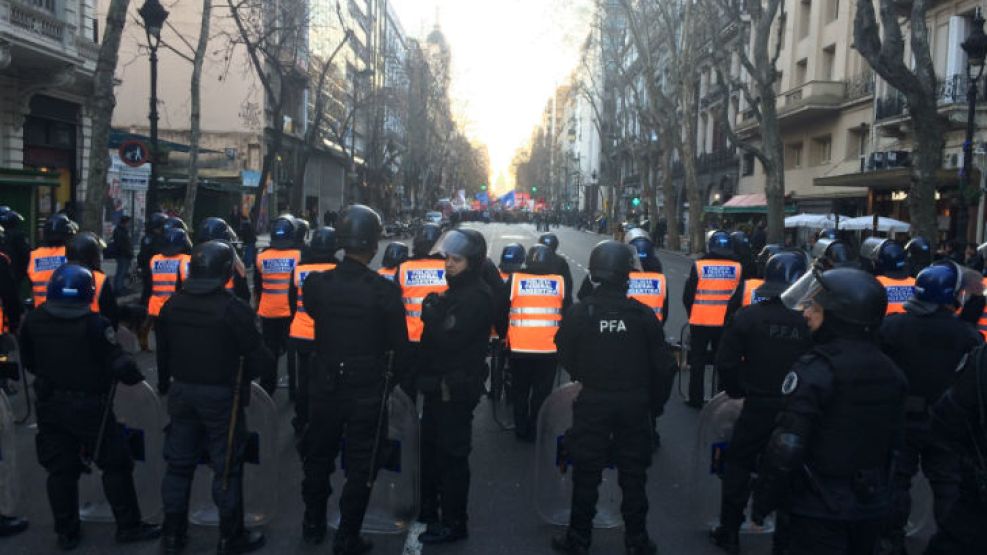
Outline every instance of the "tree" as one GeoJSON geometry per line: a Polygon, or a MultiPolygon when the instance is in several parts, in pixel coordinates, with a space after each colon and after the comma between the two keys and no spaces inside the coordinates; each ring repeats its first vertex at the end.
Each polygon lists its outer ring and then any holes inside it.
{"type": "Polygon", "coordinates": [[[117,66],[119,49],[130,0],[111,0],[107,9],[106,21],[96,65],[91,101],[92,127],[90,147],[89,168],[82,222],[83,228],[99,232],[102,228],[103,204],[106,195],[107,165],[107,148],[113,112],[116,104],[114,90],[114,74],[117,66]]]}
{"type": "Polygon", "coordinates": [[[212,0],[203,0],[202,9],[200,31],[194,54],[190,88],[191,107],[190,112],[190,148],[188,166],[188,180],[184,204],[184,216],[190,223],[194,221],[194,212],[198,182],[198,165],[200,149],[201,125],[201,74],[209,39],[212,0]]]}
{"type": "MultiPolygon", "coordinates": [[[[910,4],[909,17],[899,21],[900,11],[909,5],[893,0],[879,0],[880,21],[875,13],[873,0],[858,0],[854,24],[854,46],[878,75],[906,98],[914,136],[908,203],[911,222],[914,230],[923,237],[934,238],[938,235],[935,197],[938,171],[942,166],[946,123],[938,111],[937,94],[938,81],[930,50],[928,29],[926,16],[932,0],[913,0],[910,4]],[[914,69],[907,65],[902,27],[906,22],[910,26],[909,39],[910,59],[914,69]]],[[[965,238],[965,230],[957,231],[965,238]]]]}

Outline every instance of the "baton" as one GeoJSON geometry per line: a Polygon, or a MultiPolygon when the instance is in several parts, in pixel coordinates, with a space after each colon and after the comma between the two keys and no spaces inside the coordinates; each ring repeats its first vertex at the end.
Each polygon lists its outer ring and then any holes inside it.
{"type": "Polygon", "coordinates": [[[386,368],[384,376],[384,386],[382,394],[379,412],[375,430],[374,441],[371,454],[369,474],[368,475],[367,487],[372,488],[376,473],[376,466],[379,450],[379,445],[381,441],[381,431],[386,413],[389,395],[390,383],[392,375],[394,352],[389,350],[386,354],[386,368]]]}
{"type": "Polygon", "coordinates": [[[226,446],[226,450],[222,481],[222,490],[224,493],[228,490],[229,480],[233,459],[233,449],[234,433],[237,422],[237,417],[241,400],[241,391],[244,369],[243,360],[241,359],[237,374],[233,402],[230,415],[226,446]]]}
{"type": "Polygon", "coordinates": [[[98,460],[104,439],[109,416],[115,397],[118,382],[114,381],[107,395],[100,422],[100,426],[97,435],[92,455],[86,465],[87,467],[98,460]]]}

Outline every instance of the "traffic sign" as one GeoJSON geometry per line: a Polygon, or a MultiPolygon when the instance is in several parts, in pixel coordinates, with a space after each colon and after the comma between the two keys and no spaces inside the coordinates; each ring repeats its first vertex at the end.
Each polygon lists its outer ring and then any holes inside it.
{"type": "Polygon", "coordinates": [[[135,140],[128,140],[121,144],[118,151],[121,161],[128,166],[136,168],[150,162],[150,151],[148,147],[143,141],[135,140]]]}

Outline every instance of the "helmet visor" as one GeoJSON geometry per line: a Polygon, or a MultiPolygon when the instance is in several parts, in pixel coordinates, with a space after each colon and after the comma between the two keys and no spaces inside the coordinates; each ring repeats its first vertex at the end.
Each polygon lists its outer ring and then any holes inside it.
{"type": "Polygon", "coordinates": [[[467,258],[476,255],[476,246],[470,238],[465,234],[457,230],[451,230],[444,233],[435,244],[430,251],[430,255],[438,255],[443,257],[456,256],[467,258]]]}
{"type": "Polygon", "coordinates": [[[811,271],[807,272],[784,291],[780,297],[784,305],[790,309],[800,311],[804,310],[813,303],[818,294],[824,290],[824,288],[819,278],[818,271],[814,269],[811,271]]]}

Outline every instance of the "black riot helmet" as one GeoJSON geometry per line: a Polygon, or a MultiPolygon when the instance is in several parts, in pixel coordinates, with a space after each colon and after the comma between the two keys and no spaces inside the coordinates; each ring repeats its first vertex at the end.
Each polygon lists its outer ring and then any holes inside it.
{"type": "Polygon", "coordinates": [[[931,246],[928,240],[921,236],[916,236],[909,241],[905,246],[906,256],[906,266],[911,276],[916,277],[921,270],[932,264],[933,256],[931,246]]]}
{"type": "Polygon", "coordinates": [[[814,259],[820,262],[826,267],[839,267],[851,265],[854,263],[852,250],[849,244],[839,239],[821,238],[816,241],[812,248],[811,254],[814,259]]]}
{"type": "Polygon", "coordinates": [[[395,268],[408,259],[410,254],[409,248],[404,242],[391,242],[386,247],[382,259],[382,268],[395,268]]]}
{"type": "Polygon", "coordinates": [[[196,229],[194,237],[196,245],[211,240],[220,240],[230,242],[236,242],[238,238],[235,233],[226,221],[218,217],[207,217],[200,222],[196,229]]]}
{"type": "Polygon", "coordinates": [[[295,217],[295,222],[296,226],[295,233],[295,246],[298,248],[302,248],[306,246],[306,241],[310,228],[310,223],[306,219],[295,217]]]}
{"type": "Polygon", "coordinates": [[[737,260],[741,261],[745,261],[750,259],[752,255],[750,240],[746,233],[738,230],[730,233],[730,240],[733,252],[737,260]]]}
{"type": "Polygon", "coordinates": [[[43,226],[42,233],[44,243],[48,246],[58,246],[63,245],[78,232],[78,225],[66,215],[62,213],[57,213],[48,218],[43,226]]]}
{"type": "Polygon", "coordinates": [[[78,264],[92,270],[101,270],[102,253],[106,246],[104,241],[94,233],[88,231],[77,234],[68,241],[66,245],[66,256],[68,262],[78,264]]]}
{"type": "Polygon", "coordinates": [[[536,274],[551,274],[554,267],[555,254],[549,246],[539,243],[530,248],[525,258],[524,265],[524,269],[529,272],[536,274]]]}
{"type": "Polygon", "coordinates": [[[24,217],[19,213],[8,206],[4,205],[0,207],[0,223],[5,229],[10,230],[16,229],[20,223],[24,221],[24,217]]]}
{"type": "Polygon", "coordinates": [[[446,257],[453,255],[465,258],[468,262],[468,271],[480,272],[482,264],[486,258],[486,241],[481,233],[473,229],[453,229],[443,234],[432,249],[431,254],[436,254],[446,257]]]}
{"type": "Polygon", "coordinates": [[[441,228],[437,225],[433,223],[425,223],[417,231],[413,240],[413,255],[417,258],[422,258],[427,256],[434,246],[442,234],[441,228]]]}
{"type": "Polygon", "coordinates": [[[763,276],[764,282],[755,292],[759,297],[771,298],[779,296],[807,272],[808,263],[806,258],[801,252],[785,251],[771,256],[766,263],[763,276]]]}
{"type": "Polygon", "coordinates": [[[520,271],[526,260],[526,254],[523,245],[514,241],[504,247],[501,254],[499,267],[502,272],[511,273],[520,271]]]}
{"type": "Polygon", "coordinates": [[[714,257],[725,259],[732,259],[735,257],[731,238],[727,232],[720,230],[716,230],[709,233],[707,240],[707,253],[714,257]]]}
{"type": "Polygon", "coordinates": [[[340,214],[336,231],[338,247],[355,254],[372,254],[376,253],[382,230],[381,218],[374,210],[367,206],[359,204],[347,206],[340,214]]]}
{"type": "Polygon", "coordinates": [[[150,215],[145,225],[146,231],[149,233],[159,234],[163,232],[165,224],[168,219],[167,214],[160,212],[155,212],[150,215]]]}
{"type": "Polygon", "coordinates": [[[217,290],[224,287],[233,275],[233,268],[236,255],[234,249],[228,242],[217,240],[212,240],[198,244],[192,251],[188,267],[189,275],[182,287],[202,291],[217,290]]]}
{"type": "Polygon", "coordinates": [[[187,226],[183,219],[176,216],[172,216],[167,218],[163,224],[163,230],[166,231],[170,229],[181,229],[187,233],[189,231],[187,226]]]}
{"type": "Polygon", "coordinates": [[[842,267],[826,270],[815,267],[812,272],[807,273],[780,296],[787,307],[802,310],[814,302],[823,308],[826,321],[837,324],[830,329],[844,329],[848,327],[855,331],[874,332],[884,318],[887,307],[887,295],[885,289],[877,279],[869,273],[855,268],[842,267]]]}
{"type": "Polygon", "coordinates": [[[774,243],[770,244],[766,244],[757,255],[755,263],[755,273],[757,278],[763,279],[768,260],[774,255],[786,250],[785,246],[781,244],[774,243]]]}
{"type": "Polygon", "coordinates": [[[589,262],[589,271],[592,282],[605,283],[625,288],[631,272],[640,268],[635,251],[629,246],[613,240],[605,240],[597,244],[591,252],[589,262]]]}
{"type": "Polygon", "coordinates": [[[866,260],[869,267],[875,274],[895,277],[904,275],[906,271],[906,254],[904,248],[894,240],[876,237],[869,237],[862,243],[860,252],[861,258],[866,260]]]}
{"type": "Polygon", "coordinates": [[[552,251],[553,253],[557,252],[559,245],[559,241],[557,236],[553,233],[544,233],[538,237],[538,243],[548,246],[552,251]]]}
{"type": "Polygon", "coordinates": [[[337,249],[336,232],[333,227],[325,226],[318,228],[314,231],[308,248],[306,254],[306,258],[316,263],[328,263],[335,262],[335,253],[337,249]]]}
{"type": "Polygon", "coordinates": [[[187,233],[178,227],[169,229],[164,232],[164,243],[161,249],[161,253],[166,256],[174,256],[179,254],[188,253],[193,249],[187,233]]]}
{"type": "Polygon", "coordinates": [[[296,231],[296,224],[295,219],[289,215],[287,216],[280,216],[272,225],[270,237],[270,244],[272,248],[279,249],[289,249],[294,247],[296,231]]]}

